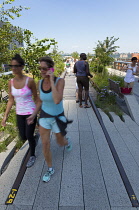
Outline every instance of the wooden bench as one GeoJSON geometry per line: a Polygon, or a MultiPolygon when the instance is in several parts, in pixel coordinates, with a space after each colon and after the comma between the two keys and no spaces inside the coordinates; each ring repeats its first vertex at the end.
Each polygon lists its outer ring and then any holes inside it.
{"type": "Polygon", "coordinates": [[[117,82],[110,79],[108,79],[109,81],[109,89],[113,91],[115,93],[121,98],[124,98],[124,96],[121,92],[121,90],[118,83],[117,82]]]}

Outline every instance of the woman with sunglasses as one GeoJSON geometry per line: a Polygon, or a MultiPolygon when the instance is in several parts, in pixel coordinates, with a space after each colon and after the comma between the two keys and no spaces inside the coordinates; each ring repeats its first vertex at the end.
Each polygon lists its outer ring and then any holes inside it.
{"type": "Polygon", "coordinates": [[[64,79],[58,77],[56,78],[53,73],[54,71],[54,64],[53,60],[49,57],[43,57],[39,60],[40,64],[39,69],[41,73],[41,75],[43,79],[39,81],[38,87],[40,95],[40,99],[37,104],[36,109],[32,115],[27,119],[29,124],[34,122],[33,121],[41,107],[39,123],[39,129],[42,142],[43,152],[48,168],[47,172],[46,173],[43,177],[43,181],[46,182],[50,181],[51,176],[54,172],[54,169],[52,165],[52,155],[50,149],[50,131],[54,132],[56,136],[57,142],[60,146],[66,146],[67,151],[70,151],[72,146],[70,140],[65,138],[66,133],[65,129],[66,129],[68,123],[72,123],[65,118],[64,114],[63,103],[63,97],[64,83],[65,85],[64,79]]]}
{"type": "Polygon", "coordinates": [[[14,103],[15,100],[16,104],[16,109],[17,125],[21,139],[24,141],[28,139],[30,151],[30,157],[27,163],[26,167],[31,167],[35,162],[36,157],[35,156],[35,146],[34,132],[36,124],[36,118],[35,118],[33,123],[29,125],[28,126],[27,121],[26,119],[32,114],[36,107],[34,100],[37,101],[37,92],[35,83],[33,79],[28,77],[24,75],[22,71],[25,65],[24,60],[20,57],[21,56],[17,54],[12,58],[11,63],[12,64],[8,66],[11,68],[14,75],[14,78],[9,81],[8,83],[9,95],[9,99],[8,101],[6,110],[2,121],[2,126],[6,126],[6,122],[10,111],[14,103]],[[33,95],[34,99],[33,101],[32,97],[33,95]]]}

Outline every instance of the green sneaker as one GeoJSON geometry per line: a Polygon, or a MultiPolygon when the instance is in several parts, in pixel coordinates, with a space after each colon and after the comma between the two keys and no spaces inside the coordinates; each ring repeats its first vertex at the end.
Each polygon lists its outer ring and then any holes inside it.
{"type": "Polygon", "coordinates": [[[65,146],[65,147],[68,152],[72,150],[72,144],[70,139],[68,138],[70,137],[67,137],[68,145],[65,146]]]}
{"type": "Polygon", "coordinates": [[[46,182],[50,181],[51,175],[54,174],[54,170],[53,168],[50,172],[49,169],[43,177],[42,179],[45,183],[46,182]]]}

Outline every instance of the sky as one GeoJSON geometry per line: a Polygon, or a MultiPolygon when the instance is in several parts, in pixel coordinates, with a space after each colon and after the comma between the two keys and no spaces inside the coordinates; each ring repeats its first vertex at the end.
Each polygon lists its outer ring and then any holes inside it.
{"type": "MultiPolygon", "coordinates": [[[[11,23],[16,26],[20,26],[21,28],[30,30],[34,35],[37,39],[50,38],[54,38],[58,43],[58,50],[67,53],[71,53],[76,51],[79,53],[85,52],[86,53],[94,53],[94,48],[96,47],[98,40],[104,41],[106,37],[112,37],[119,38],[119,40],[115,42],[115,45],[121,47],[116,50],[120,53],[129,53],[139,52],[139,28],[138,24],[139,18],[139,0],[133,0],[135,1],[127,0],[67,0],[14,0],[16,1],[9,6],[23,6],[30,7],[30,9],[22,11],[21,14],[22,16],[14,19],[11,23]]],[[[0,0],[1,4],[4,0],[0,0]]]]}

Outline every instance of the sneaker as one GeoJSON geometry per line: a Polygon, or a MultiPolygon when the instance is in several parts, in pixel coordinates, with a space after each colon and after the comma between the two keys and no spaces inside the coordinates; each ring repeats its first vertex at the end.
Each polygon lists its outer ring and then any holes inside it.
{"type": "Polygon", "coordinates": [[[49,169],[43,177],[42,179],[45,183],[46,182],[50,181],[51,175],[54,174],[54,170],[53,168],[50,172],[49,169]]]}
{"type": "Polygon", "coordinates": [[[26,165],[27,169],[28,168],[34,165],[36,158],[35,156],[31,156],[28,161],[26,165]]]}
{"type": "Polygon", "coordinates": [[[68,138],[67,137],[68,145],[65,146],[65,147],[68,152],[72,150],[72,144],[70,139],[68,138]]]}

